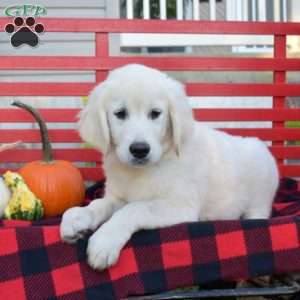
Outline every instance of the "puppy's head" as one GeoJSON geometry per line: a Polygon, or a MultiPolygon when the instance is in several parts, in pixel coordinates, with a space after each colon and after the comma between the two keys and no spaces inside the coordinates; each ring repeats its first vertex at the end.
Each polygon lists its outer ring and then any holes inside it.
{"type": "Polygon", "coordinates": [[[166,75],[154,69],[139,65],[128,65],[112,72],[104,82],[96,87],[90,94],[88,103],[80,115],[79,130],[83,139],[102,151],[104,155],[114,151],[121,162],[136,166],[142,166],[158,162],[166,151],[174,151],[179,155],[187,137],[191,133],[193,122],[192,112],[188,104],[183,86],[166,75]]]}

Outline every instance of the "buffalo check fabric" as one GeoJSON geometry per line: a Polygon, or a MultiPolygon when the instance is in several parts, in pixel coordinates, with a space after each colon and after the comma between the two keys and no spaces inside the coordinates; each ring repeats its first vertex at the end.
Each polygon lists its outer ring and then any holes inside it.
{"type": "MultiPolygon", "coordinates": [[[[223,281],[246,279],[262,275],[283,273],[300,271],[300,194],[295,181],[287,179],[282,181],[273,209],[273,217],[268,220],[253,220],[186,223],[162,229],[137,232],[122,251],[117,265],[103,272],[94,271],[86,264],[86,254],[87,238],[74,245],[68,245],[62,242],[59,235],[59,219],[51,219],[33,223],[20,221],[1,221],[0,226],[0,299],[12,300],[31,299],[92,299],[120,299],[133,295],[150,294],[181,287],[223,281]]],[[[96,190],[92,192],[98,196],[102,191],[96,190]]],[[[87,194],[91,197],[91,190],[87,194]]]]}

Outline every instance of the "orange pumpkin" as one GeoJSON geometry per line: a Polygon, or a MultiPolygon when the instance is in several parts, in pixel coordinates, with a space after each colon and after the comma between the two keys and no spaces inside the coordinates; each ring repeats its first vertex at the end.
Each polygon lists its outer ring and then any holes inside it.
{"type": "Polygon", "coordinates": [[[19,172],[31,190],[43,203],[45,217],[52,217],[60,215],[66,210],[71,207],[80,205],[84,198],[84,183],[80,171],[68,161],[58,160],[54,160],[53,158],[51,145],[49,141],[47,128],[45,123],[39,113],[32,107],[19,101],[15,101],[12,105],[22,108],[31,113],[34,118],[38,122],[41,134],[42,143],[43,159],[40,161],[35,161],[25,164],[19,171],[19,172]]]}

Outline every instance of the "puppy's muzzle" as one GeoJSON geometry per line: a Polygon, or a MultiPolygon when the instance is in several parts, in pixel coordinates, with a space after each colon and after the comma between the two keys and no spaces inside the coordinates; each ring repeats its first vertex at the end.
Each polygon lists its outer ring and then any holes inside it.
{"type": "Polygon", "coordinates": [[[150,146],[148,143],[142,142],[135,142],[130,145],[129,150],[133,157],[137,159],[142,159],[146,158],[150,151],[150,146]]]}

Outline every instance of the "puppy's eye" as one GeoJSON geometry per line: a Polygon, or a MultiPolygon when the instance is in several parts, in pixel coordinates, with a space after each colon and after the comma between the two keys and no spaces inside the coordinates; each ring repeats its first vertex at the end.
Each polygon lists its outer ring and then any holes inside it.
{"type": "Polygon", "coordinates": [[[119,110],[115,112],[114,113],[114,114],[117,118],[121,120],[125,120],[128,116],[128,113],[126,109],[124,108],[119,110]]]}
{"type": "Polygon", "coordinates": [[[149,114],[149,118],[153,120],[157,119],[161,114],[162,113],[161,110],[157,109],[152,109],[149,114]]]}

